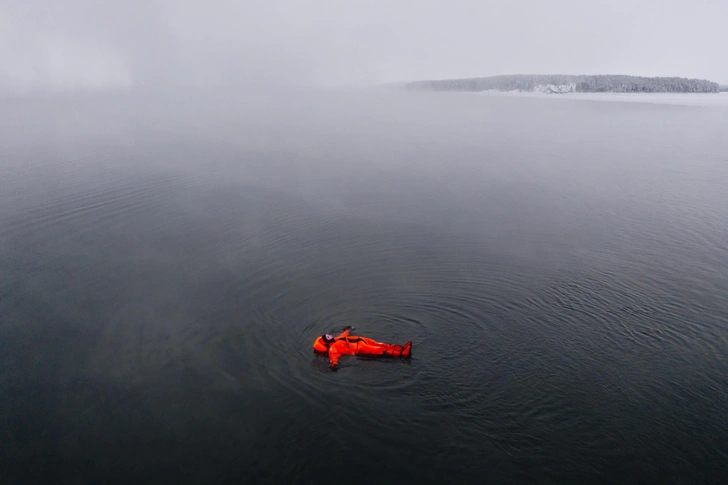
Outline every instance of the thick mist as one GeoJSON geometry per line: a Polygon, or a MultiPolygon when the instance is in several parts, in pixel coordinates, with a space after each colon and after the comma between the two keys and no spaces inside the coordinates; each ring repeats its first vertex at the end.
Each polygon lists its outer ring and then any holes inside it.
{"type": "Polygon", "coordinates": [[[2,1],[0,5],[0,89],[7,92],[127,89],[134,87],[290,85],[363,85],[409,80],[480,76],[511,73],[608,74],[699,77],[728,84],[728,75],[722,62],[722,47],[727,41],[722,22],[728,15],[725,2],[680,0],[635,2],[623,0],[584,3],[574,0],[553,3],[529,0],[506,3],[465,0],[442,2],[434,0],[393,2],[316,0],[308,1],[246,1],[215,0],[207,2],[161,0],[116,2],[34,0],[26,2],[2,1]]]}

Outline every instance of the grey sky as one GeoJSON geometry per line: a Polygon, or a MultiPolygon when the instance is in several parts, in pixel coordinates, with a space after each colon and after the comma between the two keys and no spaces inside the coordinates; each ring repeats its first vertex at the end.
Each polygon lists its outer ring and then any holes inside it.
{"type": "Polygon", "coordinates": [[[512,73],[617,73],[641,75],[674,75],[705,78],[728,84],[728,65],[724,62],[728,41],[728,0],[552,0],[477,1],[473,0],[197,0],[0,0],[0,90],[57,89],[118,86],[188,84],[201,85],[235,82],[306,82],[353,85],[404,80],[476,76],[512,73]]]}

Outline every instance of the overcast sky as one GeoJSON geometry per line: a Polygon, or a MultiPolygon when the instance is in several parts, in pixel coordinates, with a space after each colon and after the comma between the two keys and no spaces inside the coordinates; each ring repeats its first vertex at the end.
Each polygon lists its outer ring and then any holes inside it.
{"type": "Polygon", "coordinates": [[[237,82],[309,82],[333,85],[354,85],[407,80],[464,77],[514,73],[601,73],[700,77],[728,84],[728,27],[728,0],[441,0],[0,0],[0,90],[54,89],[183,84],[204,85],[237,82]]]}

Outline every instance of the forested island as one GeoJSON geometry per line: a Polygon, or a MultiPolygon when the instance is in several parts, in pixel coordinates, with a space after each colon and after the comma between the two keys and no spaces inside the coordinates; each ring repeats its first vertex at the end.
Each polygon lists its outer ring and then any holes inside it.
{"type": "Polygon", "coordinates": [[[480,92],[481,91],[511,91],[557,93],[583,92],[594,93],[606,92],[615,93],[716,93],[722,90],[719,84],[706,80],[671,77],[647,77],[620,75],[501,75],[497,76],[462,79],[418,81],[405,84],[405,89],[416,90],[480,92]]]}

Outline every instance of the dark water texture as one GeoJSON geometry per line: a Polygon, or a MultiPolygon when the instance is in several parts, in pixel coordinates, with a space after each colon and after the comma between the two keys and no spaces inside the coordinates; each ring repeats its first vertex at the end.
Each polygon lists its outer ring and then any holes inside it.
{"type": "Polygon", "coordinates": [[[4,100],[0,120],[0,474],[3,483],[251,483],[257,484],[362,483],[726,483],[728,464],[728,108],[399,93],[181,94],[4,100]],[[414,342],[412,361],[344,359],[339,373],[328,372],[326,359],[312,355],[312,339],[351,323],[359,334],[394,343],[414,342]]]}

